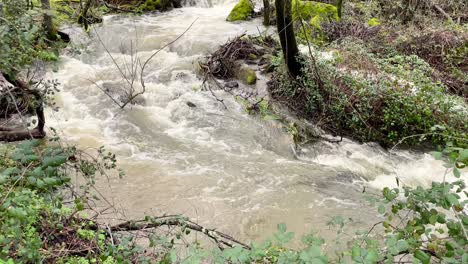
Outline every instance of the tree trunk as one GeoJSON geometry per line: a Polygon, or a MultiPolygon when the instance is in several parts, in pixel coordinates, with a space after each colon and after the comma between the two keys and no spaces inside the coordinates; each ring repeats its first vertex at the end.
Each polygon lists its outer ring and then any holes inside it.
{"type": "Polygon", "coordinates": [[[48,0],[41,0],[41,6],[44,13],[43,18],[43,27],[49,40],[57,40],[57,29],[54,27],[52,19],[52,11],[50,7],[50,1],[48,0]]]}
{"type": "Polygon", "coordinates": [[[93,0],[85,0],[85,3],[83,9],[82,9],[80,14],[78,18],[78,22],[79,24],[83,24],[85,29],[87,30],[89,25],[88,18],[87,20],[87,15],[88,11],[91,6],[93,0]]]}
{"type": "MultiPolygon", "coordinates": [[[[25,92],[32,94],[36,98],[37,104],[35,111],[38,119],[37,127],[31,130],[27,129],[15,129],[7,127],[0,127],[0,141],[12,142],[17,141],[32,139],[45,138],[46,134],[44,130],[45,124],[45,117],[43,109],[42,95],[37,91],[32,90],[28,90],[27,87],[22,87],[24,83],[17,81],[16,84],[20,88],[25,92]]],[[[0,73],[0,91],[6,91],[9,89],[11,90],[15,86],[0,73]]]]}
{"type": "Polygon", "coordinates": [[[336,4],[338,16],[341,20],[342,14],[342,10],[343,0],[337,0],[337,4],[336,4]]]}
{"type": "Polygon", "coordinates": [[[264,26],[269,26],[270,24],[270,0],[263,0],[264,6],[264,20],[263,22],[264,26]]]}
{"type": "Polygon", "coordinates": [[[277,21],[277,26],[284,58],[289,72],[291,76],[295,78],[301,75],[301,65],[298,59],[299,52],[296,41],[294,31],[291,8],[291,0],[275,0],[276,7],[277,21]]]}

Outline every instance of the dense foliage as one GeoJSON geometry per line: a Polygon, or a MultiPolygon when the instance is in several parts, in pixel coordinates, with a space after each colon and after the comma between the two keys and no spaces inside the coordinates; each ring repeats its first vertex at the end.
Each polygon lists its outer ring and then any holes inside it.
{"type": "Polygon", "coordinates": [[[330,47],[329,52],[314,54],[322,83],[319,87],[315,79],[314,68],[306,69],[302,81],[290,82],[288,74],[281,73],[273,83],[272,92],[275,97],[296,110],[299,114],[316,120],[319,125],[339,134],[351,136],[362,141],[375,141],[390,147],[403,139],[415,135],[420,135],[404,142],[414,144],[429,139],[436,143],[442,143],[448,140],[464,139],[466,135],[468,110],[462,98],[447,93],[447,88],[441,83],[434,81],[432,77],[433,70],[425,61],[414,55],[408,56],[395,53],[384,56],[378,56],[372,53],[360,42],[345,39],[338,44],[330,47]]]}

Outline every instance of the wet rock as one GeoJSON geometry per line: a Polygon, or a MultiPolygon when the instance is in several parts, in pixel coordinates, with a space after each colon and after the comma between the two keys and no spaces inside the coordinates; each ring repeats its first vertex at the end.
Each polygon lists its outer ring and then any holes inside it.
{"type": "Polygon", "coordinates": [[[172,0],[173,6],[175,8],[181,8],[182,6],[182,0],[172,0]]]}
{"type": "MultiPolygon", "coordinates": [[[[146,101],[142,96],[138,96],[134,98],[129,103],[133,105],[145,105],[146,101]]],[[[123,104],[127,103],[130,99],[129,96],[125,95],[120,95],[122,96],[119,96],[118,100],[123,104]]]]}
{"type": "Polygon", "coordinates": [[[183,81],[188,82],[190,78],[189,74],[188,74],[185,72],[177,72],[175,76],[174,78],[173,76],[173,79],[183,81]]]}
{"type": "Polygon", "coordinates": [[[186,106],[189,106],[190,108],[194,108],[197,106],[195,104],[189,101],[185,103],[188,105],[186,106]]]}
{"type": "Polygon", "coordinates": [[[225,85],[226,88],[232,88],[230,89],[237,88],[239,87],[239,85],[237,81],[228,81],[230,82],[226,82],[225,85]]]}
{"type": "Polygon", "coordinates": [[[257,80],[257,76],[255,70],[252,69],[252,68],[245,64],[242,64],[239,68],[238,73],[237,71],[236,77],[246,84],[251,85],[255,84],[257,80]]]}
{"type": "Polygon", "coordinates": [[[254,11],[254,7],[252,2],[248,0],[240,0],[239,2],[233,9],[229,15],[226,20],[231,22],[235,21],[246,20],[250,18],[254,11]]]}

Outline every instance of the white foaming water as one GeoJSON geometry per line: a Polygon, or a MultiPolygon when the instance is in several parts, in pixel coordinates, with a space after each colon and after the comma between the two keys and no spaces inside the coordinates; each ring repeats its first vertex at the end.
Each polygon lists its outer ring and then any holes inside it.
{"type": "MultiPolygon", "coordinates": [[[[297,159],[290,152],[290,138],[282,129],[246,114],[241,106],[228,94],[217,92],[217,96],[224,101],[228,109],[214,99],[209,92],[200,91],[201,82],[194,73],[197,59],[215,50],[217,46],[242,33],[257,33],[260,20],[235,24],[224,21],[236,1],[198,1],[195,7],[186,7],[169,12],[138,17],[111,16],[91,31],[91,40],[81,39],[87,46],[84,54],[64,57],[58,72],[49,74],[61,82],[64,90],[56,97],[61,110],[59,114],[49,113],[48,124],[62,132],[64,136],[83,148],[107,146],[118,155],[120,164],[128,175],[122,180],[113,180],[109,183],[102,183],[102,191],[129,217],[141,217],[146,214],[179,213],[189,216],[208,226],[217,228],[244,239],[259,240],[272,233],[278,223],[285,222],[291,230],[301,234],[315,229],[325,236],[333,235],[334,231],[324,228],[328,218],[338,215],[355,219],[353,228],[365,226],[375,218],[374,209],[368,207],[361,194],[363,185],[374,187],[394,186],[396,175],[405,183],[413,186],[417,184],[427,185],[434,179],[441,179],[444,168],[428,155],[403,152],[392,155],[377,147],[346,140],[339,144],[323,142],[304,148],[303,155],[297,159]],[[139,103],[121,110],[93,83],[115,87],[126,83],[114,64],[113,58],[123,69],[130,67],[132,48],[138,51],[136,56],[143,60],[178,36],[195,20],[193,27],[178,41],[157,54],[147,67],[145,73],[146,91],[139,103]],[[107,54],[102,44],[106,46],[113,59],[107,54]],[[189,108],[189,102],[197,106],[189,108]]],[[[78,40],[81,35],[72,33],[78,40]]]]}

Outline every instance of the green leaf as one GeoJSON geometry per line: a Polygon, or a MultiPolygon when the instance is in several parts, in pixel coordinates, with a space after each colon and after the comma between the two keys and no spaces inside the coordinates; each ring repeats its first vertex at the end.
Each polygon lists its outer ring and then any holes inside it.
{"type": "Polygon", "coordinates": [[[52,186],[56,184],[57,180],[54,178],[47,177],[42,180],[47,184],[47,185],[52,186]]]}
{"type": "Polygon", "coordinates": [[[171,264],[172,263],[177,263],[178,258],[177,256],[177,252],[175,250],[171,250],[170,255],[171,264]]]}
{"type": "Polygon", "coordinates": [[[460,204],[458,198],[455,194],[449,194],[445,196],[446,201],[450,204],[450,206],[458,205],[460,204]]]}
{"type": "Polygon", "coordinates": [[[460,152],[459,159],[461,162],[466,164],[467,162],[468,164],[468,149],[464,149],[460,152]]]}
{"type": "Polygon", "coordinates": [[[398,251],[399,252],[403,252],[409,249],[410,245],[409,244],[406,240],[399,240],[396,245],[396,247],[398,251]]]}
{"type": "Polygon", "coordinates": [[[431,256],[426,253],[420,250],[416,250],[414,254],[414,257],[422,262],[422,264],[430,264],[430,262],[431,256]]]}
{"type": "Polygon", "coordinates": [[[468,253],[464,253],[462,256],[462,260],[461,263],[468,263],[468,253]]]}
{"type": "Polygon", "coordinates": [[[460,178],[461,177],[461,173],[459,169],[457,168],[453,168],[453,173],[456,178],[460,178]]]}
{"type": "Polygon", "coordinates": [[[24,155],[21,160],[21,161],[23,164],[27,164],[32,162],[34,161],[38,161],[39,159],[39,157],[37,155],[33,154],[29,155],[24,155]]]}
{"type": "Polygon", "coordinates": [[[279,232],[281,233],[285,233],[287,229],[286,224],[284,223],[279,223],[277,227],[279,232]]]}
{"type": "Polygon", "coordinates": [[[431,152],[431,153],[436,160],[441,160],[443,156],[443,153],[441,152],[433,151],[435,152],[431,152]]]}
{"type": "Polygon", "coordinates": [[[7,182],[8,180],[8,176],[0,174],[0,184],[3,184],[7,182]]]}
{"type": "Polygon", "coordinates": [[[361,250],[361,248],[357,246],[354,246],[352,249],[351,255],[353,260],[354,261],[358,263],[362,263],[361,250]]]}
{"type": "Polygon", "coordinates": [[[364,259],[366,263],[377,263],[379,261],[379,257],[378,253],[376,249],[370,249],[364,259]]]}
{"type": "Polygon", "coordinates": [[[378,212],[381,214],[384,214],[385,213],[385,209],[384,205],[380,205],[378,208],[378,212]]]}
{"type": "Polygon", "coordinates": [[[82,199],[77,198],[74,202],[77,210],[79,211],[83,211],[84,210],[84,206],[81,200],[82,199]]]}
{"type": "Polygon", "coordinates": [[[45,185],[44,181],[40,179],[37,179],[36,182],[36,186],[39,188],[43,188],[45,185]]]}
{"type": "Polygon", "coordinates": [[[67,157],[62,155],[58,155],[60,156],[48,157],[44,158],[43,162],[42,163],[43,167],[57,167],[62,165],[67,161],[67,157]]]}
{"type": "Polygon", "coordinates": [[[14,175],[12,174],[17,174],[21,172],[18,168],[14,167],[12,168],[8,168],[3,171],[0,175],[7,177],[14,175]]]}

